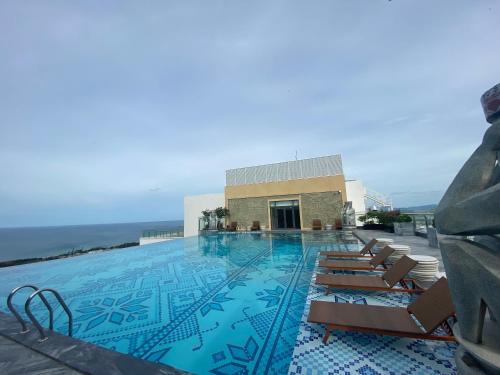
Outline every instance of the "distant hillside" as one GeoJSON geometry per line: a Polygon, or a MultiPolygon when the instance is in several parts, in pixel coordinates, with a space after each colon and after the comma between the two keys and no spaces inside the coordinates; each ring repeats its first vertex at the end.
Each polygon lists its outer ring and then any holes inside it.
{"type": "Polygon", "coordinates": [[[400,211],[405,212],[431,212],[435,210],[437,206],[437,204],[430,204],[426,205],[416,206],[410,207],[398,208],[400,211]]]}

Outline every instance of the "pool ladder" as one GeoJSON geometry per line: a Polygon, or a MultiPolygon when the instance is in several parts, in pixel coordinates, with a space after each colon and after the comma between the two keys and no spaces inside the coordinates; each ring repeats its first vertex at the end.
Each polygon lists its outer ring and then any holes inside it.
{"type": "Polygon", "coordinates": [[[53,331],[53,308],[43,294],[46,292],[53,294],[61,306],[68,316],[68,336],[72,337],[73,323],[73,318],[70,310],[59,293],[56,290],[48,288],[41,289],[33,285],[24,285],[13,289],[10,293],[7,299],[7,305],[9,309],[22,326],[22,330],[20,333],[24,334],[30,331],[26,324],[11,302],[15,294],[20,290],[27,288],[34,290],[34,291],[27,299],[24,306],[27,315],[40,334],[39,342],[46,341],[48,338],[43,328],[32,312],[30,305],[33,299],[38,295],[49,312],[49,329],[53,331]]]}

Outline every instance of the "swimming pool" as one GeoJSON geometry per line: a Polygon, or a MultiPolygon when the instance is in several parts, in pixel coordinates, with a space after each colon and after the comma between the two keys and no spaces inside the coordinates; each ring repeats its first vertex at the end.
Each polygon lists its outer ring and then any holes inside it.
{"type": "MultiPolygon", "coordinates": [[[[241,373],[286,373],[290,363],[318,252],[324,249],[342,249],[357,248],[358,244],[342,241],[336,232],[326,233],[238,233],[193,237],[150,245],[47,262],[0,269],[0,284],[1,308],[6,311],[6,295],[16,286],[31,283],[43,287],[55,288],[62,294],[74,316],[74,337],[133,356],[170,365],[194,373],[230,374],[241,373]]],[[[55,329],[65,334],[67,320],[59,308],[56,312],[55,329]]],[[[48,317],[42,304],[33,306],[34,314],[46,323],[48,317]]],[[[20,296],[15,299],[20,304],[25,300],[20,296]]]]}

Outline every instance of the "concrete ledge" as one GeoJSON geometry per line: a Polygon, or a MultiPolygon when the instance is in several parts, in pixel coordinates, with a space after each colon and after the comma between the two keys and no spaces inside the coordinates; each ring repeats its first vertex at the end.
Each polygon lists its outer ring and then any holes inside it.
{"type": "MultiPolygon", "coordinates": [[[[159,375],[172,374],[189,374],[171,367],[139,359],[107,349],[48,330],[45,331],[49,339],[42,343],[38,342],[39,334],[35,327],[28,323],[31,332],[24,334],[20,334],[20,325],[15,318],[0,312],[0,335],[18,344],[23,350],[9,352],[12,358],[23,355],[27,348],[48,358],[54,362],[54,370],[61,367],[61,364],[68,368],[84,374],[103,375],[121,375],[150,374],[159,375]]],[[[28,366],[27,362],[17,361],[24,366],[28,366]]],[[[23,373],[23,367],[19,367],[18,373],[23,373]]]]}
{"type": "Polygon", "coordinates": [[[140,237],[139,244],[140,246],[150,244],[156,243],[169,241],[178,239],[184,237],[171,237],[165,238],[157,237],[159,238],[151,237],[140,237]]]}

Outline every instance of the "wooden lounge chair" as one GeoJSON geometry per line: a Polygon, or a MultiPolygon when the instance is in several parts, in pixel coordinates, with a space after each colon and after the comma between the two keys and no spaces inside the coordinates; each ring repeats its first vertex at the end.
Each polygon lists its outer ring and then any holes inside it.
{"type": "Polygon", "coordinates": [[[228,231],[236,231],[237,229],[237,222],[231,222],[229,226],[227,228],[228,231]]]}
{"type": "Polygon", "coordinates": [[[371,251],[377,242],[376,238],[371,240],[358,252],[350,251],[341,252],[331,251],[323,251],[319,254],[328,258],[368,258],[373,257],[373,253],[371,251]]]}
{"type": "Polygon", "coordinates": [[[380,252],[369,261],[357,260],[319,260],[319,266],[333,270],[355,270],[370,271],[377,270],[377,267],[382,266],[386,269],[385,261],[395,250],[389,246],[385,246],[380,252]]]}
{"type": "Polygon", "coordinates": [[[405,279],[405,276],[419,263],[407,256],[403,256],[388,270],[382,275],[343,275],[321,274],[316,274],[316,284],[325,285],[327,288],[327,295],[331,289],[348,289],[372,291],[400,292],[411,293],[418,293],[425,291],[420,287],[411,279],[405,279]],[[394,287],[399,283],[402,287],[394,287]]]}
{"type": "Polygon", "coordinates": [[[251,231],[260,231],[260,222],[258,221],[253,221],[252,228],[251,226],[251,231]]]}
{"type": "Polygon", "coordinates": [[[322,230],[322,225],[321,220],[317,219],[313,219],[312,226],[312,230],[322,230]]]}
{"type": "Polygon", "coordinates": [[[341,219],[335,219],[335,229],[337,230],[341,230],[343,228],[342,221],[341,219]]]}
{"type": "Polygon", "coordinates": [[[392,336],[398,336],[419,339],[424,339],[446,341],[455,341],[451,329],[447,321],[454,313],[454,307],[449,292],[447,280],[443,277],[417,299],[406,308],[352,304],[339,303],[323,301],[312,301],[308,318],[308,322],[326,324],[326,331],[322,342],[326,344],[332,330],[341,330],[392,336]],[[440,325],[447,335],[435,335],[435,331],[440,325]]]}

